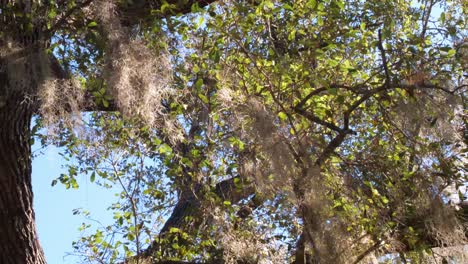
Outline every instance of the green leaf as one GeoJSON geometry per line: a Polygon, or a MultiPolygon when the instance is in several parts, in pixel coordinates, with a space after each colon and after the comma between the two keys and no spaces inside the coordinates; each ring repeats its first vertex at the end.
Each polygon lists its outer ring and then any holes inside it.
{"type": "Polygon", "coordinates": [[[283,7],[285,9],[290,11],[294,11],[293,7],[292,6],[288,4],[284,4],[283,7]]]}
{"type": "Polygon", "coordinates": [[[162,13],[167,13],[165,12],[170,11],[175,7],[173,6],[166,1],[162,1],[163,3],[160,8],[160,9],[162,13]]]}
{"type": "Polygon", "coordinates": [[[79,186],[75,178],[71,178],[70,181],[71,187],[74,189],[78,189],[79,187],[79,186]]]}
{"type": "Polygon", "coordinates": [[[345,4],[344,3],[343,1],[337,1],[335,2],[340,9],[344,9],[345,4]]]}
{"type": "Polygon", "coordinates": [[[90,28],[95,27],[98,25],[96,21],[93,21],[91,22],[86,26],[90,28]]]}
{"type": "Polygon", "coordinates": [[[54,8],[50,9],[50,10],[48,14],[48,17],[51,19],[55,18],[57,15],[56,9],[54,8]]]}
{"type": "Polygon", "coordinates": [[[203,23],[205,18],[204,17],[202,14],[199,18],[199,19],[196,26],[197,29],[200,28],[200,27],[203,23]]]}
{"type": "Polygon", "coordinates": [[[297,31],[294,29],[289,33],[288,38],[289,41],[293,41],[295,39],[296,33],[297,31]]]}
{"type": "Polygon", "coordinates": [[[316,0],[310,0],[307,2],[307,6],[311,9],[314,9],[315,8],[317,3],[316,4],[316,0]]]}
{"type": "Polygon", "coordinates": [[[169,233],[179,233],[182,231],[180,229],[175,227],[171,227],[169,231],[169,233]]]}
{"type": "Polygon", "coordinates": [[[192,4],[191,8],[191,12],[194,13],[204,10],[199,6],[198,2],[194,2],[196,3],[192,4]]]}
{"type": "Polygon", "coordinates": [[[447,54],[447,57],[452,57],[456,54],[456,50],[452,49],[450,49],[447,54]]]}
{"type": "Polygon", "coordinates": [[[373,188],[372,189],[372,194],[375,196],[380,196],[380,195],[377,189],[373,188]]]}
{"type": "Polygon", "coordinates": [[[200,93],[199,95],[198,93],[199,98],[206,104],[210,103],[209,102],[209,99],[204,95],[200,93]]]}
{"type": "Polygon", "coordinates": [[[272,9],[274,8],[274,3],[271,1],[265,1],[264,3],[267,8],[272,9]]]}
{"type": "Polygon", "coordinates": [[[388,204],[389,201],[387,197],[383,196],[382,195],[381,199],[384,204],[388,204]]]}
{"type": "Polygon", "coordinates": [[[200,90],[203,84],[203,79],[200,78],[199,80],[198,78],[195,84],[195,88],[196,86],[197,90],[200,90]]]}
{"type": "Polygon", "coordinates": [[[319,26],[323,26],[324,24],[323,17],[319,15],[317,18],[317,23],[319,26]]]}
{"type": "Polygon", "coordinates": [[[172,148],[168,145],[164,143],[165,144],[160,145],[159,149],[159,153],[162,154],[171,154],[172,152],[172,148]]]}
{"type": "Polygon", "coordinates": [[[94,172],[93,172],[90,177],[90,182],[93,183],[94,182],[96,177],[96,173],[94,172]]]}
{"type": "Polygon", "coordinates": [[[278,118],[279,117],[281,121],[285,121],[287,118],[287,117],[286,113],[282,112],[279,112],[278,114],[278,118]]]}

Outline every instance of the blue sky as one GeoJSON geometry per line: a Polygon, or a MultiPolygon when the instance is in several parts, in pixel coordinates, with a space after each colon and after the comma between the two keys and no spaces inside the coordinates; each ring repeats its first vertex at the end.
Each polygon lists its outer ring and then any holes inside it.
{"type": "MultiPolygon", "coordinates": [[[[46,258],[49,264],[60,264],[62,263],[73,264],[79,263],[79,258],[66,254],[73,252],[72,241],[77,240],[81,234],[78,228],[85,219],[79,215],[73,215],[72,210],[78,208],[83,208],[91,211],[93,218],[98,220],[104,224],[113,222],[112,215],[106,211],[106,207],[110,205],[111,201],[115,200],[114,191],[102,188],[90,182],[88,178],[79,180],[80,188],[76,190],[72,189],[67,189],[59,183],[52,188],[51,181],[66,171],[62,167],[66,162],[58,153],[58,149],[54,147],[49,146],[43,154],[33,159],[33,168],[32,177],[34,196],[34,206],[36,214],[37,227],[40,241],[45,253],[46,258]]],[[[39,149],[39,144],[33,145],[33,151],[39,149]]]]}

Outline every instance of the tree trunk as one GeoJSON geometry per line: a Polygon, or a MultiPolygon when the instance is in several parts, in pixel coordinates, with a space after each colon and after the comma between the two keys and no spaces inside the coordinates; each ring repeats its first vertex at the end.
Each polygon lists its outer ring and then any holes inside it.
{"type": "Polygon", "coordinates": [[[33,208],[33,195],[31,183],[31,159],[30,136],[30,124],[33,107],[21,91],[14,92],[8,91],[6,74],[0,72],[0,264],[37,264],[46,263],[44,255],[38,241],[33,208]]]}

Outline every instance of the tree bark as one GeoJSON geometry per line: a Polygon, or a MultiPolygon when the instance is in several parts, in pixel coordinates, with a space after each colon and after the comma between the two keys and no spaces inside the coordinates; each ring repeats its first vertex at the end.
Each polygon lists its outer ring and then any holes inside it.
{"type": "Polygon", "coordinates": [[[0,96],[0,131],[0,264],[37,264],[46,263],[42,249],[39,244],[37,236],[33,206],[33,195],[31,183],[31,158],[30,135],[30,124],[33,108],[21,91],[13,92],[7,90],[7,81],[5,75],[0,75],[0,82],[0,96]]]}

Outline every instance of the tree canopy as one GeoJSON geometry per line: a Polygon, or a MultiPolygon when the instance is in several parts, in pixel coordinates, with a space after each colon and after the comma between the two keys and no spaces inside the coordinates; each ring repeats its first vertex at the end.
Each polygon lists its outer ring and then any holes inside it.
{"type": "MultiPolygon", "coordinates": [[[[91,231],[72,244],[86,263],[367,263],[386,254],[397,254],[403,262],[449,261],[467,258],[463,245],[467,244],[467,209],[460,187],[466,183],[467,145],[467,72],[468,60],[467,3],[461,0],[377,1],[312,0],[278,1],[158,1],[132,0],[32,1],[5,1],[0,4],[0,107],[15,113],[24,109],[27,125],[32,115],[37,116],[38,123],[26,135],[43,143],[61,145],[64,157],[74,160],[53,184],[62,183],[67,188],[78,188],[78,177],[89,177],[91,182],[120,191],[118,198],[108,209],[114,214],[115,224],[95,229],[85,223],[81,229],[91,231]],[[455,193],[460,199],[449,199],[455,193]]],[[[77,211],[91,220],[93,212],[77,211]]],[[[6,126],[0,132],[14,130],[6,126]]]]}

